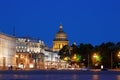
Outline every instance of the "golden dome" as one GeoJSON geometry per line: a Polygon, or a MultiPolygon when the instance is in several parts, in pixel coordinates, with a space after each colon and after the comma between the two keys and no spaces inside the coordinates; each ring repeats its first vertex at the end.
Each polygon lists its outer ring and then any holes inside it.
{"type": "Polygon", "coordinates": [[[67,35],[66,34],[63,30],[62,28],[64,27],[61,25],[60,24],[59,30],[56,34],[54,41],[69,41],[67,39],[67,35]]]}

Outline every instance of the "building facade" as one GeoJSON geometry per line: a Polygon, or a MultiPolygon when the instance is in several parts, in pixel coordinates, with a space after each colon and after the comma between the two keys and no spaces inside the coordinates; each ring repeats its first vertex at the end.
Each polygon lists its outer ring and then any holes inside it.
{"type": "Polygon", "coordinates": [[[7,67],[11,65],[11,66],[15,66],[16,65],[15,61],[15,57],[16,49],[15,37],[7,35],[3,33],[0,33],[0,66],[1,70],[2,68],[6,69],[7,67]]]}
{"type": "Polygon", "coordinates": [[[16,65],[18,68],[25,69],[46,69],[55,68],[58,64],[58,60],[59,56],[58,58],[58,53],[54,52],[47,47],[45,45],[43,41],[34,39],[26,38],[16,38],[16,65]]]}
{"type": "Polygon", "coordinates": [[[49,49],[45,49],[43,53],[44,53],[45,57],[44,56],[44,61],[45,69],[62,69],[66,68],[67,64],[68,63],[60,59],[60,55],[59,57],[58,52],[55,52],[49,49]]]}
{"type": "Polygon", "coordinates": [[[54,52],[53,51],[49,49],[45,49],[43,53],[44,53],[45,57],[44,56],[45,69],[57,68],[58,63],[59,59],[58,53],[54,52]]]}
{"type": "Polygon", "coordinates": [[[62,46],[68,45],[68,41],[66,33],[63,31],[63,26],[61,24],[59,27],[59,31],[57,32],[55,37],[53,41],[53,51],[60,52],[58,51],[64,47],[62,46]]]}
{"type": "Polygon", "coordinates": [[[27,69],[32,68],[36,68],[40,69],[44,68],[44,56],[43,52],[44,46],[45,46],[43,41],[30,38],[16,38],[16,64],[18,68],[27,69]]]}

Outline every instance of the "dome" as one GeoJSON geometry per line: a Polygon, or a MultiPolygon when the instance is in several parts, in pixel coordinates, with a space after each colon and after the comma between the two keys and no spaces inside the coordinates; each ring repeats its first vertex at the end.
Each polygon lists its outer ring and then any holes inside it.
{"type": "Polygon", "coordinates": [[[67,36],[66,33],[61,29],[63,28],[61,24],[60,27],[58,28],[60,28],[58,32],[56,34],[54,41],[69,41],[67,40],[67,36]]]}

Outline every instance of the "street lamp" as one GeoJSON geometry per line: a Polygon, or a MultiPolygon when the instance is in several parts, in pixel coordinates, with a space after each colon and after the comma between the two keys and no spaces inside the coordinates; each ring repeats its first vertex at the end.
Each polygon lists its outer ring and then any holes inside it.
{"type": "Polygon", "coordinates": [[[77,58],[77,55],[75,53],[72,58],[75,62],[77,58]]]}
{"type": "Polygon", "coordinates": [[[97,59],[95,58],[97,58],[97,54],[95,53],[93,56],[93,58],[97,59]]]}
{"type": "Polygon", "coordinates": [[[64,60],[67,61],[68,61],[68,57],[64,57],[64,60]]]}
{"type": "MultiPolygon", "coordinates": [[[[118,56],[119,60],[120,59],[120,51],[119,51],[117,56],[118,56]]],[[[120,68],[120,62],[118,59],[118,65],[120,68]]]]}
{"type": "MultiPolygon", "coordinates": [[[[114,52],[111,52],[111,70],[113,67],[113,59],[114,55],[112,55],[116,52],[112,51],[114,52]]],[[[120,52],[119,50],[117,57],[120,58],[120,52]]]]}
{"type": "Polygon", "coordinates": [[[118,56],[119,59],[120,57],[120,50],[117,56],[118,56]]]}
{"type": "Polygon", "coordinates": [[[93,55],[93,61],[95,68],[98,64],[97,63],[97,54],[95,52],[93,55]]]}

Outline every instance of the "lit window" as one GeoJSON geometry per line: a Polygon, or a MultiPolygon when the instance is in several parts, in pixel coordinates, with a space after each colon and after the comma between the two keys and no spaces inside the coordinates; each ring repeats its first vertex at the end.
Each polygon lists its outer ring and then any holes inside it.
{"type": "Polygon", "coordinates": [[[19,52],[19,50],[16,51],[19,52]]]}

